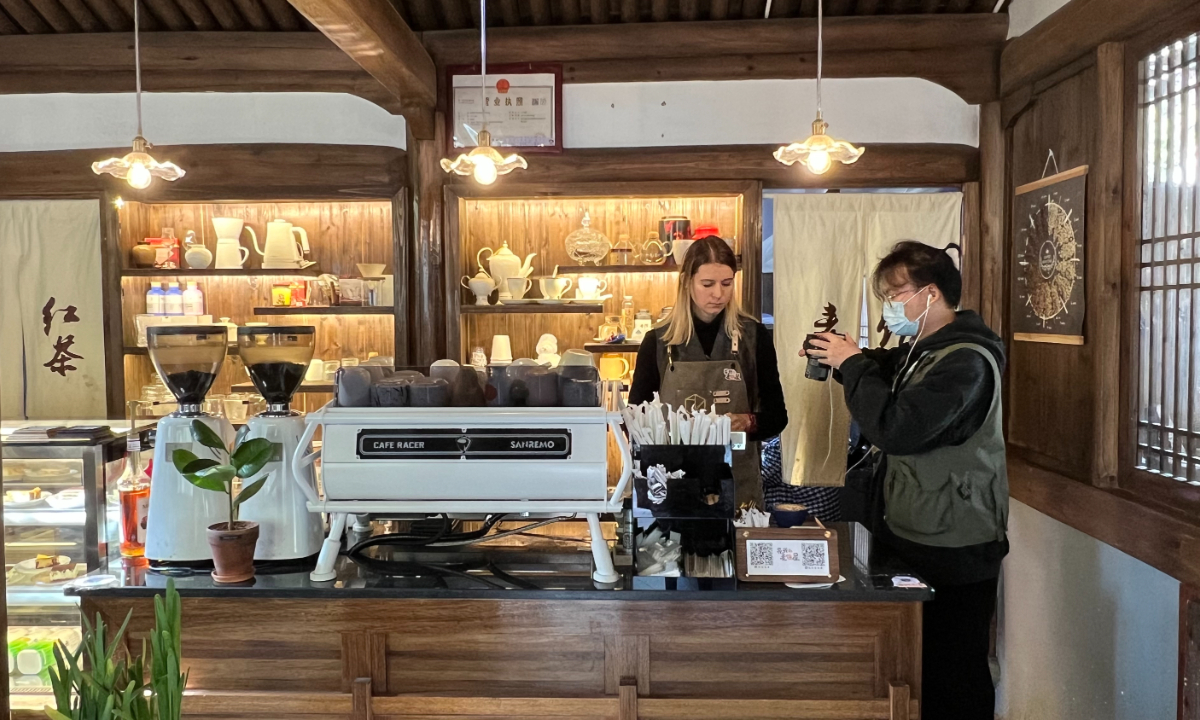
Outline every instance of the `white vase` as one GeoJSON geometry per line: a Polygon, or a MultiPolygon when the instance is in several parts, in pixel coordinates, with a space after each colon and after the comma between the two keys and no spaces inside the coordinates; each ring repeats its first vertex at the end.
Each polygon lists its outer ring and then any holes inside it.
{"type": "Polygon", "coordinates": [[[213,253],[203,245],[193,245],[186,251],[184,259],[190,269],[205,269],[209,267],[213,259],[213,253]]]}

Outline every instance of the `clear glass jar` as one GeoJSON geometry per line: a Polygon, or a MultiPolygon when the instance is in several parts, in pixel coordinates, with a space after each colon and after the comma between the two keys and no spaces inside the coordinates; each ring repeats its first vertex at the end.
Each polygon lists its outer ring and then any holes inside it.
{"type": "Polygon", "coordinates": [[[636,314],[633,325],[632,333],[629,339],[631,342],[640,343],[644,338],[646,333],[653,329],[654,321],[648,309],[639,309],[636,314]]]}
{"type": "Polygon", "coordinates": [[[605,321],[600,327],[597,334],[597,340],[600,342],[618,342],[624,339],[626,335],[626,330],[622,324],[621,319],[619,315],[605,316],[605,321]]]}

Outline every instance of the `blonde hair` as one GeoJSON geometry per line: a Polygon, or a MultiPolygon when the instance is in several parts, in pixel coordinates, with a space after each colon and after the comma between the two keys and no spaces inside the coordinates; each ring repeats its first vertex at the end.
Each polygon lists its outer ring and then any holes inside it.
{"type": "MultiPolygon", "coordinates": [[[[694,332],[693,314],[692,283],[700,267],[707,264],[722,264],[737,272],[737,261],[732,249],[726,241],[714,234],[693,242],[687,252],[679,275],[676,302],[661,327],[661,338],[666,346],[685,345],[690,342],[694,332]]],[[[723,328],[733,343],[741,339],[741,319],[751,317],[741,309],[739,296],[735,291],[726,307],[723,328]]]]}

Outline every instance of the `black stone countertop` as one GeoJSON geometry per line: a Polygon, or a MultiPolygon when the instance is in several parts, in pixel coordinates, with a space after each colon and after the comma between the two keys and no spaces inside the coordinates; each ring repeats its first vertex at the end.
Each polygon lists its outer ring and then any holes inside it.
{"type": "MultiPolygon", "coordinates": [[[[794,589],[783,584],[685,578],[634,578],[630,556],[617,553],[616,562],[622,577],[615,587],[600,588],[591,580],[591,556],[581,542],[578,551],[549,553],[508,548],[454,554],[454,564],[447,564],[447,554],[405,554],[410,563],[400,574],[389,574],[363,566],[343,555],[338,560],[336,581],[312,582],[306,568],[261,568],[251,583],[230,585],[215,583],[207,572],[175,577],[175,585],[182,597],[224,598],[349,599],[497,599],[661,601],[757,601],[918,602],[932,599],[932,591],[924,588],[895,588],[891,578],[912,573],[873,552],[870,533],[860,525],[839,523],[831,525],[839,534],[839,565],[843,580],[825,589],[794,589]],[[647,583],[660,585],[656,588],[642,587],[647,583]]],[[[66,594],[97,598],[152,596],[165,587],[169,576],[151,569],[127,567],[118,559],[86,577],[85,583],[106,582],[97,576],[110,575],[109,585],[67,587],[66,594]]]]}

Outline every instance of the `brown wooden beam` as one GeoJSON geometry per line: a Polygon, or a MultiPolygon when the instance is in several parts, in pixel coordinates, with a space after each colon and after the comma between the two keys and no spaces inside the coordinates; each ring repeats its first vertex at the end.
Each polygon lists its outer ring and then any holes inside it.
{"type": "Polygon", "coordinates": [[[404,21],[395,7],[385,0],[288,0],[296,9],[399,100],[406,118],[417,137],[432,137],[432,110],[436,101],[437,78],[434,63],[415,34],[404,21]]]}
{"type": "Polygon", "coordinates": [[[1090,52],[1101,43],[1126,39],[1158,22],[1168,22],[1196,6],[1195,0],[1139,0],[1133,3],[1126,0],[1072,0],[1022,36],[1015,38],[1004,48],[1001,64],[1001,93],[1005,95],[1054,71],[1060,67],[1090,52]]]}
{"type": "Polygon", "coordinates": [[[81,31],[81,27],[57,0],[29,0],[36,10],[53,28],[57,33],[75,33],[81,31]]]}
{"type": "MultiPolygon", "coordinates": [[[[778,19],[766,20],[675,22],[665,25],[645,23],[605,26],[499,28],[489,33],[489,60],[498,63],[529,62],[563,62],[564,81],[573,83],[768,78],[806,78],[815,76],[816,23],[813,19],[778,19]]],[[[1000,49],[1006,34],[1007,18],[988,14],[891,17],[878,16],[830,18],[825,31],[826,74],[831,77],[920,77],[944,85],[972,104],[996,99],[1000,49]]],[[[477,46],[478,36],[469,30],[422,33],[421,39],[439,65],[457,64],[477,46]]],[[[727,0],[714,0],[709,11],[715,16],[728,12],[727,0]]],[[[653,3],[655,20],[667,6],[665,0],[653,3]]]]}
{"type": "Polygon", "coordinates": [[[406,181],[404,150],[374,146],[291,144],[219,144],[183,146],[156,146],[152,152],[158,159],[169,159],[188,171],[184,179],[171,183],[158,181],[145,191],[135,191],[124,182],[91,172],[91,162],[127,152],[129,147],[62,151],[0,153],[0,199],[97,197],[105,191],[126,199],[150,202],[190,201],[234,198],[248,200],[295,200],[345,198],[391,198],[406,181]]]}
{"type": "MultiPolygon", "coordinates": [[[[401,111],[400,102],[320,33],[190,33],[144,33],[141,40],[144,89],[155,92],[209,91],[218,92],[342,92],[362,96],[397,114],[401,111]]],[[[95,33],[74,35],[0,36],[0,94],[64,92],[68,93],[129,92],[134,88],[132,35],[125,33],[95,33]]]]}
{"type": "MultiPolygon", "coordinates": [[[[760,180],[767,188],[810,187],[931,186],[954,185],[979,179],[979,152],[970,146],[947,144],[869,144],[863,158],[851,166],[837,166],[825,175],[815,176],[797,167],[788,167],[777,162],[772,155],[777,145],[755,145],[602,149],[569,149],[558,155],[537,156],[520,175],[519,182],[525,185],[543,185],[549,188],[567,183],[620,182],[648,182],[687,178],[691,180],[760,180]]],[[[469,179],[450,177],[451,182],[469,183],[469,179]]],[[[498,182],[494,192],[506,192],[498,182]]]]}
{"type": "Polygon", "coordinates": [[[0,9],[6,12],[8,16],[26,32],[30,34],[45,34],[55,31],[25,0],[0,0],[0,9]]]}

